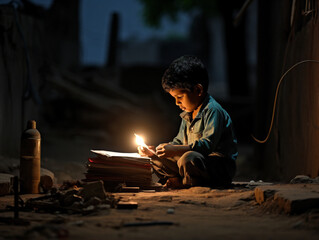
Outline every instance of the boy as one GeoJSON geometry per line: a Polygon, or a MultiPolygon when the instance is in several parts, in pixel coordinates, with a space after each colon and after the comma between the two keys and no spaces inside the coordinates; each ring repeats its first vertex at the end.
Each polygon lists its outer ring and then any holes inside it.
{"type": "Polygon", "coordinates": [[[165,186],[171,188],[185,188],[195,186],[226,187],[230,185],[236,169],[235,161],[237,156],[237,141],[233,131],[232,122],[227,112],[207,93],[208,87],[208,74],[206,69],[202,62],[197,58],[193,56],[182,56],[174,61],[165,72],[162,79],[162,87],[167,92],[175,99],[176,105],[180,107],[183,111],[180,115],[182,120],[178,134],[171,143],[162,143],[156,147],[156,156],[145,148],[139,148],[140,154],[147,155],[153,159],[153,169],[162,181],[166,181],[165,186]]]}

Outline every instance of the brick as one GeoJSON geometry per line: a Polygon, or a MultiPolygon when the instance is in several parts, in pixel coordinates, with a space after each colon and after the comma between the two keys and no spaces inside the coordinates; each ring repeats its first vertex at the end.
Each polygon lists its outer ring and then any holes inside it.
{"type": "Polygon", "coordinates": [[[260,204],[262,204],[268,200],[271,200],[274,208],[282,212],[289,214],[299,214],[307,211],[314,208],[319,208],[319,184],[288,184],[284,185],[261,186],[255,188],[255,200],[260,204]]]}
{"type": "Polygon", "coordinates": [[[96,182],[91,182],[84,185],[82,190],[80,191],[79,195],[83,197],[85,201],[87,201],[93,197],[97,197],[101,199],[101,200],[105,200],[107,196],[106,191],[105,193],[104,185],[103,181],[94,181],[96,182]]]}

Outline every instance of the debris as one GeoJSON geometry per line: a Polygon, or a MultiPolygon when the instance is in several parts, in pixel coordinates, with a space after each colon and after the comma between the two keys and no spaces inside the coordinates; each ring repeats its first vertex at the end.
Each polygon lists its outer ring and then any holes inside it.
{"type": "Polygon", "coordinates": [[[121,201],[117,203],[117,209],[137,209],[138,205],[138,203],[136,202],[131,201],[127,202],[121,201]]]}
{"type": "Polygon", "coordinates": [[[142,192],[147,193],[155,193],[157,191],[153,189],[149,190],[142,190],[142,192]]]}
{"type": "Polygon", "coordinates": [[[290,181],[291,184],[304,183],[319,183],[319,177],[317,177],[313,179],[308,176],[304,175],[298,175],[290,181]]]}
{"type": "Polygon", "coordinates": [[[12,180],[11,180],[14,176],[14,175],[2,173],[0,173],[0,196],[10,194],[12,189],[12,180]]]}
{"type": "Polygon", "coordinates": [[[161,196],[159,200],[159,202],[172,202],[173,197],[171,196],[161,196]]]}
{"type": "Polygon", "coordinates": [[[72,193],[74,192],[72,191],[69,192],[73,192],[70,194],[66,194],[60,201],[61,205],[64,206],[70,206],[74,204],[75,202],[79,202],[83,201],[83,198],[80,196],[72,193]]]}
{"type": "Polygon", "coordinates": [[[95,210],[95,206],[91,205],[87,207],[83,209],[83,210],[87,212],[95,210]]]}
{"type": "Polygon", "coordinates": [[[167,214],[174,214],[175,213],[175,209],[174,208],[170,208],[168,209],[167,210],[167,214]]]}
{"type": "Polygon", "coordinates": [[[59,190],[67,190],[71,188],[77,189],[83,186],[83,183],[77,180],[72,180],[74,181],[63,181],[63,184],[60,186],[59,190]]]}
{"type": "Polygon", "coordinates": [[[106,199],[107,195],[104,189],[104,185],[103,181],[94,181],[96,182],[91,182],[84,185],[82,190],[81,190],[79,195],[83,197],[85,201],[86,201],[92,198],[93,197],[98,197],[103,200],[106,199]]]}
{"type": "Polygon", "coordinates": [[[106,209],[110,209],[112,207],[108,204],[101,204],[97,206],[99,208],[97,209],[102,209],[102,210],[106,209]]]}
{"type": "Polygon", "coordinates": [[[93,197],[91,198],[86,202],[84,206],[88,206],[91,205],[96,206],[100,204],[101,204],[102,200],[100,198],[96,197],[93,197]]]}
{"type": "Polygon", "coordinates": [[[245,187],[251,189],[255,188],[257,186],[264,186],[273,185],[273,183],[269,182],[264,182],[261,180],[256,181],[252,180],[248,182],[233,182],[234,187],[245,187]]]}
{"type": "Polygon", "coordinates": [[[120,191],[123,192],[136,192],[134,193],[139,192],[140,188],[141,187],[128,187],[122,186],[120,191]]]}
{"type": "Polygon", "coordinates": [[[40,212],[52,212],[50,213],[60,212],[72,214],[78,213],[87,214],[97,209],[96,206],[103,204],[109,206],[104,208],[104,209],[112,207],[115,207],[116,203],[119,199],[115,199],[113,195],[106,195],[106,194],[103,188],[103,182],[95,182],[85,185],[83,189],[72,189],[68,191],[60,191],[58,192],[52,191],[50,195],[43,196],[36,198],[28,199],[24,205],[23,210],[32,210],[40,212]],[[97,197],[99,196],[103,198],[97,197]]]}

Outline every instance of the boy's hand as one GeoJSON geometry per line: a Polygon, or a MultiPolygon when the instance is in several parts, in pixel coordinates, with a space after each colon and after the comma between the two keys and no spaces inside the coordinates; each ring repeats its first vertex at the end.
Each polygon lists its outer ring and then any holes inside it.
{"type": "Polygon", "coordinates": [[[148,149],[144,147],[138,146],[138,153],[142,156],[150,157],[154,156],[154,152],[153,154],[149,149],[155,150],[155,147],[153,146],[147,146],[150,148],[148,149]]]}
{"type": "Polygon", "coordinates": [[[156,147],[156,155],[160,158],[165,158],[170,157],[181,156],[186,152],[191,150],[189,145],[174,145],[167,143],[162,143],[156,147]]]}
{"type": "Polygon", "coordinates": [[[163,143],[159,145],[156,148],[156,155],[160,158],[164,158],[176,156],[176,152],[175,145],[172,145],[168,143],[163,143]]]}

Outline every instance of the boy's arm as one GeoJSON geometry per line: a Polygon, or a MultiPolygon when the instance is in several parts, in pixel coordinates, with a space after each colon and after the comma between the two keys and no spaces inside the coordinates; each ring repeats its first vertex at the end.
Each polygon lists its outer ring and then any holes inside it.
{"type": "Polygon", "coordinates": [[[191,150],[190,146],[188,145],[183,145],[185,137],[185,132],[186,124],[184,120],[183,119],[180,125],[179,131],[177,135],[173,140],[172,142],[167,143],[163,143],[157,146],[156,149],[156,154],[159,158],[163,158],[179,156],[183,155],[183,153],[184,153],[191,150]]]}
{"type": "Polygon", "coordinates": [[[168,143],[162,143],[156,147],[156,153],[159,158],[163,158],[179,156],[183,155],[186,152],[191,150],[191,147],[188,145],[175,145],[168,143]]]}
{"type": "Polygon", "coordinates": [[[206,116],[205,117],[205,126],[201,138],[190,145],[191,150],[193,150],[201,153],[205,155],[207,155],[216,150],[217,145],[220,141],[221,137],[224,127],[223,122],[224,117],[222,112],[217,110],[213,110],[213,111],[208,112],[206,116]]]}

